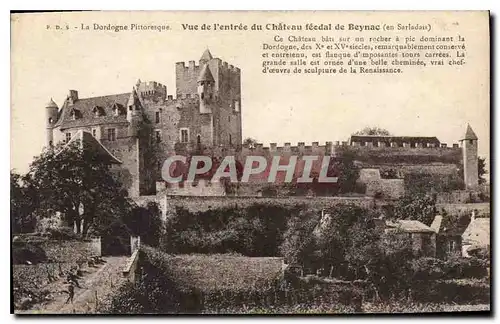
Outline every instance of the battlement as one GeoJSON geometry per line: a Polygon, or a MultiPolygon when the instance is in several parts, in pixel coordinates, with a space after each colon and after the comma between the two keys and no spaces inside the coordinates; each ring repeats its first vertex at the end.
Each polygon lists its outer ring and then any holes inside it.
{"type": "Polygon", "coordinates": [[[165,100],[165,104],[172,104],[176,103],[189,104],[195,104],[199,103],[199,97],[196,93],[195,95],[189,94],[181,94],[174,96],[169,94],[165,100]]]}
{"type": "Polygon", "coordinates": [[[164,85],[158,82],[155,81],[141,82],[140,79],[136,85],[136,90],[139,96],[143,98],[158,97],[159,97],[163,99],[167,97],[167,89],[166,85],[164,85]]]}
{"type": "Polygon", "coordinates": [[[218,64],[221,69],[223,72],[228,71],[239,73],[241,72],[240,68],[237,67],[227,62],[223,61],[218,58],[214,58],[214,60],[218,61],[218,64]]]}
{"type": "Polygon", "coordinates": [[[187,62],[187,66],[186,67],[186,62],[176,62],[176,69],[181,69],[179,68],[186,69],[197,70],[201,67],[200,66],[199,64],[198,66],[194,60],[191,60],[187,62]]]}
{"type": "MultiPolygon", "coordinates": [[[[256,152],[261,152],[265,153],[272,152],[276,152],[280,153],[284,152],[303,153],[323,153],[327,151],[331,151],[333,147],[333,142],[327,141],[324,145],[320,145],[319,142],[312,142],[311,145],[306,145],[305,142],[299,142],[296,146],[292,146],[289,142],[284,143],[283,146],[278,146],[277,143],[270,143],[269,147],[264,147],[262,143],[256,143],[253,147],[247,144],[243,144],[242,147],[245,150],[256,152]]],[[[344,142],[344,145],[347,146],[347,142],[344,142]]]]}
{"type": "Polygon", "coordinates": [[[370,142],[369,144],[365,143],[342,141],[326,141],[323,145],[316,141],[307,146],[305,142],[300,142],[292,146],[290,142],[285,142],[281,147],[276,143],[270,143],[268,148],[261,143],[257,143],[254,145],[242,144],[243,151],[257,153],[284,153],[288,152],[295,153],[306,153],[306,154],[327,152],[328,154],[333,153],[336,149],[340,150],[349,148],[358,152],[367,152],[369,151],[387,153],[399,155],[416,154],[434,155],[439,156],[448,152],[454,154],[461,151],[459,144],[453,144],[451,147],[444,143],[434,146],[430,144],[426,146],[420,145],[406,146],[392,145],[383,145],[379,146],[370,142]]]}

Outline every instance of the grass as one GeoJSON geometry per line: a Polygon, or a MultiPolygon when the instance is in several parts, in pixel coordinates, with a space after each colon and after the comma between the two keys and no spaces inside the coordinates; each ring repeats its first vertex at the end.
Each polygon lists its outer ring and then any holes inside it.
{"type": "Polygon", "coordinates": [[[182,255],[168,256],[169,269],[173,275],[181,284],[196,288],[202,291],[223,290],[229,289],[234,290],[238,290],[266,288],[272,285],[281,274],[282,258],[272,257],[246,257],[237,255],[223,254],[208,255],[194,254],[192,255],[182,255]]]}
{"type": "MultiPolygon", "coordinates": [[[[71,241],[46,241],[38,243],[40,248],[41,246],[47,257],[47,261],[42,263],[28,264],[12,264],[13,293],[13,301],[16,309],[25,309],[30,307],[35,304],[42,303],[51,300],[55,292],[51,284],[65,279],[64,273],[79,263],[84,263],[93,254],[89,247],[89,242],[71,241]]],[[[16,242],[14,248],[22,247],[23,242],[16,242]]],[[[29,244],[38,244],[32,242],[29,244]]]]}

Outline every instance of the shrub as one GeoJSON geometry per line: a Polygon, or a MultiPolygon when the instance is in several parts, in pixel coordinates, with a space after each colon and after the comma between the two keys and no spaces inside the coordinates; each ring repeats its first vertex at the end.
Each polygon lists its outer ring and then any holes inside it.
{"type": "Polygon", "coordinates": [[[456,257],[446,260],[445,265],[445,277],[449,279],[458,278],[482,278],[488,275],[487,265],[488,261],[475,258],[469,258],[456,257]]]}
{"type": "Polygon", "coordinates": [[[49,234],[52,240],[76,240],[80,238],[80,236],[73,231],[72,228],[68,227],[58,227],[56,228],[49,228],[48,231],[49,234]]]}
{"type": "Polygon", "coordinates": [[[411,268],[413,272],[413,279],[416,280],[426,280],[424,281],[440,279],[444,277],[445,273],[445,265],[443,261],[435,258],[425,257],[417,259],[411,261],[411,268]]]}
{"type": "Polygon", "coordinates": [[[34,264],[43,262],[47,261],[47,256],[44,250],[40,247],[36,245],[32,244],[13,244],[12,249],[12,254],[13,264],[26,264],[28,261],[34,264]]]}

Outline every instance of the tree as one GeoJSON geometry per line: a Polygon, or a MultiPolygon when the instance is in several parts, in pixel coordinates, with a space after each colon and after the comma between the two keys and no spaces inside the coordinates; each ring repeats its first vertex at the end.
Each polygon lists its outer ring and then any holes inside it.
{"type": "Polygon", "coordinates": [[[143,244],[155,247],[159,246],[162,237],[164,233],[164,225],[161,216],[161,211],[158,203],[150,201],[145,207],[139,206],[133,208],[131,213],[128,213],[124,221],[132,235],[140,236],[143,244]]]}
{"type": "Polygon", "coordinates": [[[359,176],[359,170],[354,166],[355,157],[354,153],[350,151],[344,151],[337,165],[338,175],[339,179],[338,180],[340,193],[355,192],[356,182],[359,176]]]}
{"type": "Polygon", "coordinates": [[[486,182],[486,180],[483,176],[487,174],[488,173],[486,170],[486,163],[485,158],[478,157],[478,174],[479,184],[482,184],[486,182]]]}
{"type": "Polygon", "coordinates": [[[351,135],[371,135],[388,136],[392,136],[392,135],[388,130],[374,126],[370,127],[366,127],[361,130],[354,133],[351,135]]]}
{"type": "Polygon", "coordinates": [[[39,197],[39,209],[58,211],[64,214],[65,219],[70,227],[76,225],[77,233],[86,236],[93,225],[95,231],[106,217],[115,217],[127,208],[126,192],[121,189],[120,183],[115,180],[109,169],[109,164],[93,150],[85,150],[80,148],[78,140],[63,149],[62,145],[46,150],[32,162],[26,178],[39,197]]]}
{"type": "Polygon", "coordinates": [[[432,222],[436,213],[436,209],[435,200],[431,196],[424,194],[416,194],[407,195],[402,198],[395,204],[394,209],[393,217],[396,219],[404,219],[417,220],[429,226],[432,222]]]}
{"type": "Polygon", "coordinates": [[[247,146],[253,148],[258,143],[257,140],[249,137],[245,139],[244,138],[243,145],[249,145],[247,146]]]}
{"type": "Polygon", "coordinates": [[[37,202],[36,196],[29,186],[27,186],[26,182],[21,175],[11,171],[10,176],[10,186],[11,190],[10,203],[10,208],[12,229],[14,233],[21,233],[32,232],[35,228],[37,221],[36,215],[34,213],[37,202]]]}

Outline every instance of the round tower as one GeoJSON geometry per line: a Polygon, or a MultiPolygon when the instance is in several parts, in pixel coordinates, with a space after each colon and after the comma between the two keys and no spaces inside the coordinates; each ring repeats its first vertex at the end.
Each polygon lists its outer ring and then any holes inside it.
{"type": "Polygon", "coordinates": [[[472,128],[468,124],[465,135],[463,139],[461,139],[462,144],[463,160],[464,180],[466,189],[473,189],[477,187],[479,178],[478,171],[478,139],[472,128]]]}
{"type": "Polygon", "coordinates": [[[54,102],[52,98],[51,98],[49,102],[46,105],[46,146],[52,146],[53,144],[53,128],[55,124],[57,121],[58,111],[58,107],[56,103],[54,102]]]}
{"type": "Polygon", "coordinates": [[[143,120],[143,118],[140,101],[139,100],[135,87],[134,88],[130,95],[127,105],[127,121],[129,122],[128,131],[128,136],[133,137],[137,137],[143,120]]]}
{"type": "Polygon", "coordinates": [[[213,76],[207,64],[205,64],[202,69],[197,81],[198,86],[197,91],[199,97],[200,103],[200,113],[211,113],[211,109],[210,107],[213,100],[214,95],[213,90],[215,83],[213,76]]]}

